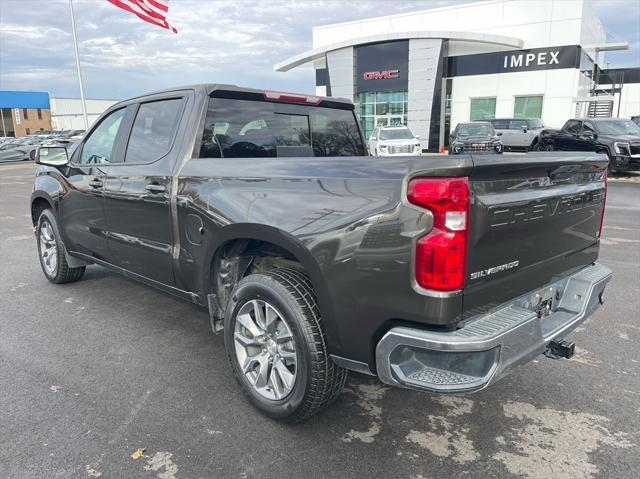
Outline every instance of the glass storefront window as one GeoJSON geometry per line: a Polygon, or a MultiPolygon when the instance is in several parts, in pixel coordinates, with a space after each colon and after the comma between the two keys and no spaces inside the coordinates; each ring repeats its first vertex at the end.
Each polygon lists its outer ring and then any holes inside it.
{"type": "Polygon", "coordinates": [[[470,121],[479,120],[483,120],[495,118],[496,98],[472,98],[471,101],[470,121]]]}
{"type": "Polygon", "coordinates": [[[358,115],[362,126],[364,135],[367,140],[376,126],[407,125],[407,92],[402,91],[400,92],[371,92],[358,94],[356,101],[358,115]]]}
{"type": "Polygon", "coordinates": [[[514,118],[541,118],[542,114],[542,110],[543,96],[523,96],[521,97],[516,97],[514,105],[514,118]]]}

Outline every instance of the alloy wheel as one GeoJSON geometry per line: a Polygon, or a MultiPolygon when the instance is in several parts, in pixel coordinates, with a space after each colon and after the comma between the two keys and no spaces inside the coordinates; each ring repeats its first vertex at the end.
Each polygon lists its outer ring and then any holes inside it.
{"type": "Polygon", "coordinates": [[[39,237],[40,241],[40,254],[43,265],[48,275],[55,276],[57,268],[57,244],[53,228],[47,220],[43,220],[40,227],[39,237]]]}
{"type": "Polygon", "coordinates": [[[297,372],[297,357],[294,340],[290,328],[282,315],[268,302],[261,300],[250,300],[240,307],[236,316],[234,335],[235,353],[238,364],[242,372],[255,391],[266,399],[275,400],[281,400],[288,396],[294,388],[297,372]]]}

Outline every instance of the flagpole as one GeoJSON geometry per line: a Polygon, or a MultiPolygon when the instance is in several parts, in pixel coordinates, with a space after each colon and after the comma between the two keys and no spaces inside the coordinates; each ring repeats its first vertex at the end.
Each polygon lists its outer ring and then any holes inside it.
{"type": "Polygon", "coordinates": [[[69,5],[70,9],[72,30],[74,50],[75,50],[75,57],[76,61],[77,73],[79,83],[82,109],[85,127],[85,130],[88,130],[89,125],[88,120],[85,101],[83,83],[80,64],[78,49],[77,38],[75,24],[75,20],[73,6],[73,0],[69,0],[69,5]]]}

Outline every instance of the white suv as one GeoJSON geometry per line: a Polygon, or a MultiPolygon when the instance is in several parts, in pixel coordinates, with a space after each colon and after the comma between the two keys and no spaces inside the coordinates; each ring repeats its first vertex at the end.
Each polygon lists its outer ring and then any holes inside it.
{"type": "Polygon", "coordinates": [[[414,135],[408,127],[404,126],[391,126],[389,127],[376,127],[370,137],[368,143],[369,152],[373,156],[402,156],[413,155],[417,156],[421,155],[421,147],[419,137],[414,135]]]}

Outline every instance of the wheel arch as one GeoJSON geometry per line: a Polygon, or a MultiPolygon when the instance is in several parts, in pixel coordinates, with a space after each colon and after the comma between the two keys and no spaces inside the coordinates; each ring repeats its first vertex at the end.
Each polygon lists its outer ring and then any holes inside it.
{"type": "Polygon", "coordinates": [[[31,199],[31,213],[32,225],[35,227],[41,214],[43,210],[47,209],[51,209],[55,213],[53,205],[54,203],[51,198],[47,193],[41,191],[37,191],[32,194],[31,199]]]}
{"type": "Polygon", "coordinates": [[[216,237],[216,242],[208,248],[209,253],[204,264],[208,266],[203,272],[202,282],[206,293],[214,293],[218,298],[217,306],[219,310],[216,314],[219,319],[223,318],[227,299],[225,291],[221,290],[218,281],[220,275],[231,276],[227,285],[231,290],[241,278],[255,271],[256,264],[259,270],[271,264],[281,264],[286,267],[300,270],[309,277],[318,301],[326,333],[329,338],[335,337],[335,329],[333,308],[328,288],[320,265],[309,249],[291,234],[272,226],[252,224],[235,224],[223,228],[216,237]],[[233,265],[222,264],[226,260],[231,260],[233,265]],[[257,256],[260,260],[256,261],[257,256]]]}

